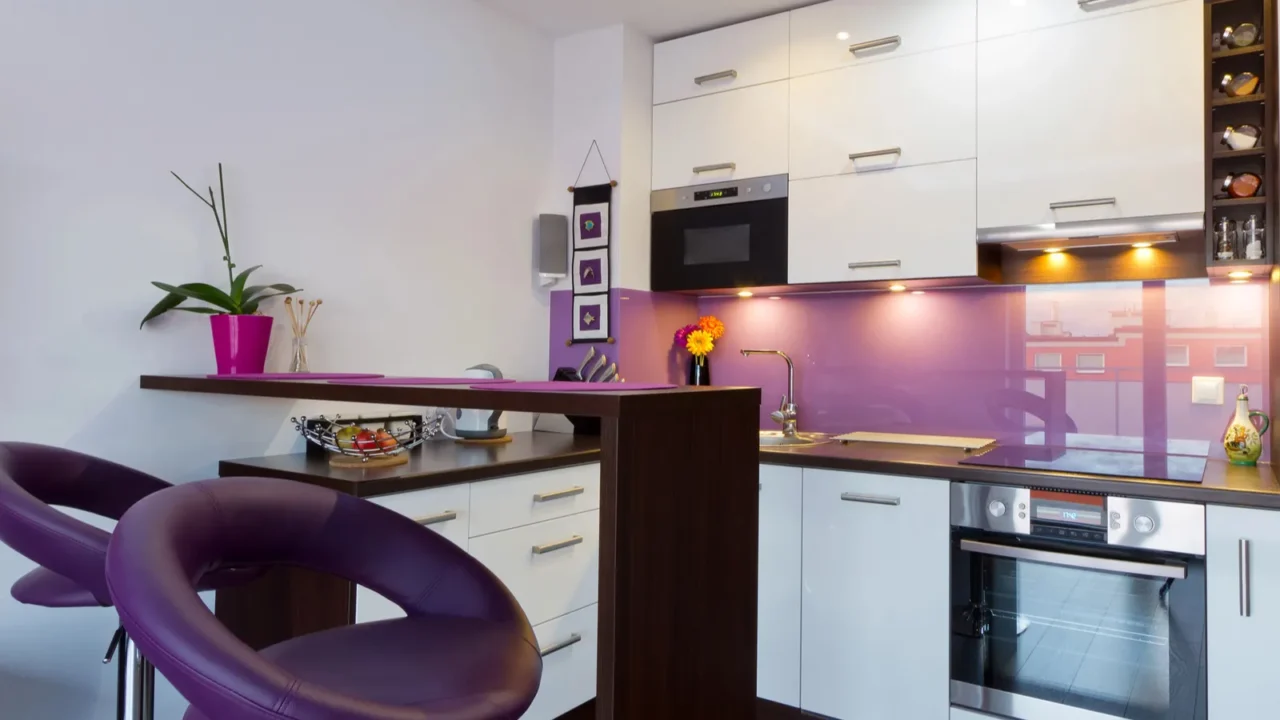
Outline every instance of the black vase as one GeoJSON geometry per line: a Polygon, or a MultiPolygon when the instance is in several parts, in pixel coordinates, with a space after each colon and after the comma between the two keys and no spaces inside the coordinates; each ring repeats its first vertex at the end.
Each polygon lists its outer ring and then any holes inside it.
{"type": "Polygon", "coordinates": [[[690,357],[689,372],[689,376],[688,380],[690,386],[711,386],[711,379],[709,357],[702,358],[700,363],[698,357],[690,357]]]}

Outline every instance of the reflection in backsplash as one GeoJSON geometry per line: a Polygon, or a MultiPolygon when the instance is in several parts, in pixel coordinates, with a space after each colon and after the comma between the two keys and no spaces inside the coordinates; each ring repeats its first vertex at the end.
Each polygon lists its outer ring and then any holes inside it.
{"type": "Polygon", "coordinates": [[[786,364],[775,358],[741,358],[739,348],[780,348],[794,357],[801,429],[826,432],[873,431],[992,436],[1006,441],[1030,436],[1036,442],[1140,449],[1223,455],[1219,439],[1228,422],[1239,386],[1246,383],[1255,409],[1269,410],[1266,282],[1227,284],[1198,280],[979,288],[907,293],[866,292],[785,296],[780,299],[700,298],[699,313],[718,315],[731,329],[712,358],[716,385],[755,385],[764,388],[760,426],[773,427],[768,415],[786,391],[786,364]],[[1223,405],[1192,405],[1192,376],[1224,378],[1226,389],[1223,405]]]}

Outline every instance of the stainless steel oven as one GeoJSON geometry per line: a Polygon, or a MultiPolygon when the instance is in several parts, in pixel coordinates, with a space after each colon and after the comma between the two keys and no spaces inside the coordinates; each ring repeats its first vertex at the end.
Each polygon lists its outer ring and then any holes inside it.
{"type": "Polygon", "coordinates": [[[1205,509],[1200,505],[1033,489],[955,483],[951,496],[952,562],[951,704],[1015,720],[1101,720],[1108,717],[1144,720],[1201,720],[1206,717],[1206,652],[1205,509]]]}
{"type": "Polygon", "coordinates": [[[651,287],[653,291],[694,291],[783,285],[787,283],[788,176],[782,175],[653,192],[651,199],[651,287]]]}

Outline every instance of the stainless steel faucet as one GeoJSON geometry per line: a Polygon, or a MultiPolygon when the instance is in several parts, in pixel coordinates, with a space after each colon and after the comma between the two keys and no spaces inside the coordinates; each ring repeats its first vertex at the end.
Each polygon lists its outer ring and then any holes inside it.
{"type": "Polygon", "coordinates": [[[797,420],[798,412],[795,404],[794,383],[794,363],[786,353],[778,350],[751,350],[745,349],[741,351],[743,356],[749,356],[759,354],[768,354],[780,356],[788,363],[788,394],[782,398],[779,410],[771,413],[771,418],[782,426],[782,434],[787,437],[797,437],[797,420]]]}

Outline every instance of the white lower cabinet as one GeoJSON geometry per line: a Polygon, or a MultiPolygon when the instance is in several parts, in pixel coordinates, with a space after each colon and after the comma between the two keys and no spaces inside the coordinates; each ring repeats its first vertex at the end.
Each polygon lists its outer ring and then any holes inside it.
{"type": "Polygon", "coordinates": [[[949,646],[950,484],[941,480],[804,469],[803,508],[801,709],[844,720],[947,720],[949,716],[949,646]]]}
{"type": "Polygon", "coordinates": [[[534,628],[543,656],[543,671],[538,694],[528,711],[522,716],[524,720],[553,720],[595,697],[596,691],[598,605],[593,605],[539,625],[534,628]]]}
{"type": "Polygon", "coordinates": [[[801,597],[802,469],[764,464],[760,469],[757,694],[761,698],[793,707],[800,707],[801,597]]]}
{"type": "Polygon", "coordinates": [[[1209,720],[1261,720],[1275,717],[1280,703],[1280,691],[1271,659],[1280,643],[1280,512],[1213,506],[1206,511],[1207,533],[1206,564],[1207,582],[1207,672],[1209,720]]]}

